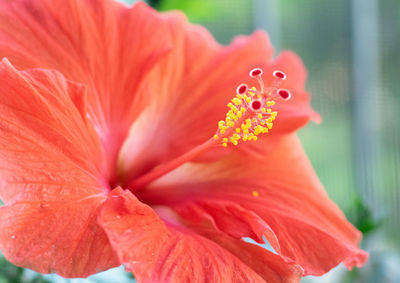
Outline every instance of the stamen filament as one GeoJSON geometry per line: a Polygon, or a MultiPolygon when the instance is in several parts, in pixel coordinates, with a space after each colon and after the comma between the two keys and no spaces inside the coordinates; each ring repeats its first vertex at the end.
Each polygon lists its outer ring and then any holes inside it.
{"type": "MultiPolygon", "coordinates": [[[[229,109],[225,119],[218,122],[218,128],[215,134],[208,140],[189,151],[170,161],[160,165],[153,170],[129,182],[125,187],[135,193],[146,187],[147,185],[182,165],[190,161],[209,148],[217,145],[225,147],[230,143],[236,146],[241,139],[243,142],[252,141],[257,141],[258,135],[267,133],[272,129],[274,121],[277,115],[276,111],[272,112],[271,107],[276,103],[272,98],[277,96],[284,100],[290,99],[290,92],[285,89],[278,89],[280,82],[286,78],[286,74],[279,70],[272,72],[275,79],[270,87],[266,88],[261,77],[263,73],[262,69],[256,68],[251,70],[249,75],[257,80],[261,89],[259,91],[254,87],[250,88],[245,84],[240,84],[236,90],[237,94],[227,105],[229,109]]],[[[253,196],[257,197],[259,192],[253,192],[253,196]]]]}

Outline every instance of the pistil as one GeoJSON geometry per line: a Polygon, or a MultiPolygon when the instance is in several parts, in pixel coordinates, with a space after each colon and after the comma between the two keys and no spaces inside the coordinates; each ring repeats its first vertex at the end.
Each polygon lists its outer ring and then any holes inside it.
{"type": "Polygon", "coordinates": [[[218,121],[218,128],[214,136],[191,150],[176,158],[160,165],[148,173],[136,178],[125,186],[133,192],[137,192],[145,187],[149,184],[177,168],[185,163],[190,161],[206,150],[216,146],[228,147],[228,144],[237,145],[240,140],[244,142],[249,141],[256,141],[259,135],[265,133],[272,129],[273,123],[277,115],[277,111],[272,111],[272,107],[275,103],[274,98],[278,97],[284,100],[288,100],[291,96],[288,90],[278,88],[280,82],[286,78],[286,74],[281,71],[273,71],[274,81],[270,86],[266,88],[262,79],[263,70],[257,68],[250,71],[250,76],[258,81],[260,89],[254,87],[250,88],[245,84],[238,85],[236,96],[228,104],[229,110],[226,115],[225,120],[218,121]]]}
{"type": "Polygon", "coordinates": [[[193,159],[203,152],[211,147],[216,145],[217,141],[211,137],[210,139],[201,144],[197,146],[191,150],[176,158],[157,167],[153,170],[146,174],[139,177],[135,179],[127,185],[127,188],[134,192],[140,190],[150,183],[170,172],[180,166],[189,161],[193,159]]]}

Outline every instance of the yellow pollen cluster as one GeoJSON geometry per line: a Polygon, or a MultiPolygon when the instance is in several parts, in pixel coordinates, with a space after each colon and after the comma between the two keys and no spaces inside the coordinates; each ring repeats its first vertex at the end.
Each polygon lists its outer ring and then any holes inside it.
{"type": "Polygon", "coordinates": [[[272,129],[273,123],[277,115],[277,112],[272,112],[271,108],[275,103],[270,97],[261,95],[254,86],[243,94],[237,94],[227,105],[229,109],[224,120],[219,121],[217,133],[213,136],[215,140],[221,139],[222,146],[227,147],[229,142],[236,146],[239,140],[245,141],[256,141],[258,135],[265,133],[272,129]]]}

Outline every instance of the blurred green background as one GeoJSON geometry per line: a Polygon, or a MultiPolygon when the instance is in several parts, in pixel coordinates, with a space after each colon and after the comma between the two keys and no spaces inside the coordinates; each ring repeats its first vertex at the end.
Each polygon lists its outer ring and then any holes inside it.
{"type": "MultiPolygon", "coordinates": [[[[398,122],[400,106],[400,0],[338,0],[334,1],[254,0],[148,0],[149,4],[161,11],[176,9],[184,11],[191,22],[205,25],[221,44],[228,44],[237,34],[249,34],[256,29],[266,29],[277,51],[288,49],[300,54],[309,72],[307,88],[312,94],[312,107],[322,115],[323,121],[321,125],[310,124],[299,133],[306,151],[329,195],[342,209],[353,224],[364,233],[363,248],[370,252],[371,258],[364,268],[348,272],[341,266],[318,278],[305,278],[303,282],[377,282],[396,283],[400,282],[400,131],[398,122]]],[[[14,267],[4,260],[0,260],[0,283],[9,282],[134,282],[121,268],[85,279],[66,280],[54,275],[40,276],[33,272],[14,267]]]]}

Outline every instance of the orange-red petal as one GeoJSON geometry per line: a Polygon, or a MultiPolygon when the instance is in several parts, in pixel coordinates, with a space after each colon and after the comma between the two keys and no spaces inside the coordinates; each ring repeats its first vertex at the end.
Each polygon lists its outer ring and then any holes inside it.
{"type": "Polygon", "coordinates": [[[46,200],[40,201],[20,201],[11,205],[0,206],[0,248],[5,257],[15,265],[29,268],[41,273],[56,273],[64,277],[86,277],[92,274],[120,265],[105,233],[97,224],[97,208],[104,200],[104,195],[67,201],[63,199],[50,201],[46,200]]]}
{"type": "MultiPolygon", "coordinates": [[[[145,112],[133,125],[130,137],[126,143],[121,154],[121,164],[125,175],[129,180],[141,174],[163,162],[180,154],[203,142],[215,133],[218,121],[224,117],[226,112],[226,105],[235,94],[235,89],[240,82],[248,78],[248,71],[262,63],[270,61],[273,50],[265,33],[258,32],[249,37],[237,37],[230,46],[225,47],[218,44],[206,29],[200,26],[190,25],[182,14],[176,13],[169,13],[164,16],[164,21],[168,23],[173,43],[171,52],[161,60],[157,64],[145,82],[146,87],[142,91],[153,97],[145,112]]],[[[215,154],[211,152],[208,156],[215,154]]]]}
{"type": "Polygon", "coordinates": [[[0,64],[0,196],[5,205],[0,208],[0,248],[6,258],[17,265],[31,268],[42,273],[55,272],[67,277],[85,276],[114,266],[118,263],[105,235],[95,221],[96,210],[106,197],[108,190],[103,174],[105,166],[98,137],[86,115],[84,87],[67,80],[58,72],[38,69],[18,72],[5,58],[0,64]]]}
{"type": "MultiPolygon", "coordinates": [[[[160,60],[145,81],[145,86],[141,91],[153,97],[146,109],[132,127],[131,135],[125,145],[121,155],[121,165],[125,179],[132,179],[165,161],[175,157],[200,144],[215,134],[219,120],[224,119],[228,109],[226,105],[236,94],[236,88],[241,83],[257,85],[256,80],[249,78],[249,71],[257,66],[263,68],[268,82],[272,80],[272,71],[278,69],[287,72],[288,78],[283,87],[290,89],[294,98],[287,102],[276,103],[279,121],[271,133],[283,134],[294,131],[316,116],[309,104],[309,95],[305,90],[306,71],[299,58],[291,52],[283,52],[277,59],[273,59],[273,49],[266,34],[260,30],[250,36],[239,36],[228,46],[220,46],[205,29],[199,26],[190,25],[180,13],[169,13],[164,16],[164,21],[169,25],[172,41],[172,50],[160,60]]],[[[214,159],[227,152],[211,150],[199,157],[203,160],[214,159]]]]}
{"type": "Polygon", "coordinates": [[[235,239],[227,236],[220,232],[210,230],[203,227],[197,227],[196,232],[209,239],[217,243],[222,247],[232,253],[262,277],[267,282],[271,282],[282,283],[280,282],[290,283],[299,282],[304,272],[302,268],[297,264],[291,261],[286,261],[280,256],[271,252],[263,247],[248,243],[242,240],[235,239]]]}
{"type": "Polygon", "coordinates": [[[87,88],[88,111],[98,131],[109,160],[114,166],[111,170],[116,170],[115,165],[118,152],[132,122],[140,113],[150,98],[147,94],[139,95],[137,90],[151,68],[170,48],[169,33],[165,23],[156,12],[142,2],[136,4],[131,8],[112,0],[12,0],[0,2],[0,58],[7,57],[18,69],[38,68],[56,69],[69,79],[84,84],[87,88]]]}
{"type": "Polygon", "coordinates": [[[261,254],[257,247],[233,239],[225,236],[220,233],[203,230],[208,236],[213,235],[213,241],[208,239],[185,228],[171,218],[169,222],[163,222],[159,216],[148,206],[142,203],[130,192],[117,188],[109,196],[100,213],[99,222],[107,233],[114,248],[117,252],[122,263],[131,271],[139,282],[265,282],[264,279],[270,282],[298,282],[302,269],[293,264],[286,264],[282,259],[275,255],[267,252],[261,254]],[[253,259],[250,254],[257,254],[261,256],[253,259]],[[262,266],[269,263],[268,267],[262,266]]]}
{"type": "Polygon", "coordinates": [[[284,258],[290,259],[302,266],[306,275],[322,275],[342,261],[349,267],[361,266],[369,256],[357,247],[361,234],[346,219],[341,211],[326,195],[296,137],[292,135],[284,137],[275,149],[257,157],[239,152],[213,164],[188,164],[165,176],[138,196],[141,200],[153,205],[168,205],[186,219],[194,223],[199,223],[205,219],[213,222],[216,228],[235,238],[251,237],[260,243],[264,235],[275,250],[284,258]]]}

